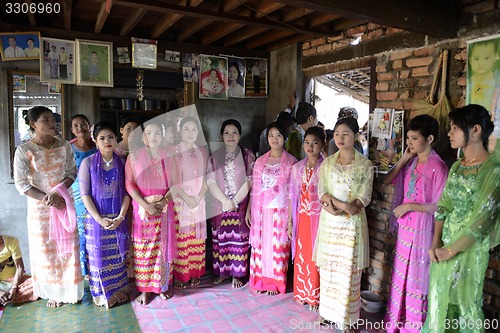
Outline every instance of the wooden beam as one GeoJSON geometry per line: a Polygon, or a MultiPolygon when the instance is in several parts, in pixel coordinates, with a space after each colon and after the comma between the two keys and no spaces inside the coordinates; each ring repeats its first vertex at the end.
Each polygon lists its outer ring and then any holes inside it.
{"type": "Polygon", "coordinates": [[[337,73],[333,73],[332,75],[337,78],[339,79],[347,82],[354,86],[355,86],[365,91],[369,91],[369,87],[366,87],[353,80],[342,75],[337,73]]]}
{"type": "MultiPolygon", "coordinates": [[[[157,23],[153,29],[151,34],[151,38],[158,38],[168,29],[180,19],[185,16],[181,13],[170,13],[165,15],[161,21],[157,23]]],[[[184,7],[188,6],[195,7],[202,3],[204,0],[193,0],[191,3],[187,0],[182,0],[178,5],[184,7]]]]}
{"type": "MultiPolygon", "coordinates": [[[[211,19],[202,19],[182,31],[177,38],[178,41],[183,41],[199,31],[207,26],[214,21],[211,19]]],[[[229,12],[236,8],[248,0],[228,0],[223,4],[222,9],[223,12],[229,12]]],[[[224,25],[224,31],[228,31],[227,30],[229,26],[237,25],[236,23],[228,23],[224,25]]],[[[209,35],[215,36],[218,34],[220,34],[219,29],[215,29],[209,35]]],[[[213,41],[207,42],[203,42],[204,36],[202,36],[202,44],[209,44],[213,41]]],[[[216,39],[214,41],[219,39],[225,36],[225,33],[223,36],[216,39]]],[[[243,25],[238,24],[239,28],[243,25]]]]}
{"type": "Polygon", "coordinates": [[[294,8],[284,13],[281,19],[282,21],[286,22],[290,22],[310,14],[314,11],[313,10],[305,8],[294,8]]]}
{"type": "MultiPolygon", "coordinates": [[[[96,22],[95,27],[95,33],[100,33],[110,12],[106,11],[106,2],[103,2],[100,9],[96,22]]],[[[113,0],[111,0],[110,7],[110,11],[114,3],[113,0]]]]}
{"type": "Polygon", "coordinates": [[[369,96],[362,95],[350,89],[348,89],[344,86],[323,76],[319,77],[314,78],[319,81],[321,83],[327,86],[332,86],[340,90],[349,94],[354,98],[358,100],[360,100],[367,104],[369,104],[369,96]]]}
{"type": "Polygon", "coordinates": [[[364,77],[369,80],[371,80],[371,76],[368,74],[360,70],[355,70],[356,74],[357,74],[364,77]]]}
{"type": "Polygon", "coordinates": [[[421,33],[438,37],[451,37],[455,36],[458,17],[460,13],[459,8],[459,1],[451,0],[444,0],[440,1],[432,0],[422,0],[418,1],[404,0],[348,0],[275,0],[277,1],[295,7],[311,9],[318,12],[327,12],[351,18],[363,20],[369,22],[397,28],[412,32],[421,33]]]}
{"type": "Polygon", "coordinates": [[[291,36],[294,32],[286,31],[276,31],[272,33],[265,33],[261,35],[258,36],[247,43],[246,46],[247,49],[254,49],[260,47],[260,46],[268,44],[277,40],[291,36]]]}
{"type": "Polygon", "coordinates": [[[312,28],[291,24],[283,25],[282,23],[267,19],[246,17],[238,15],[201,9],[194,7],[186,7],[162,2],[161,4],[151,0],[142,0],[140,3],[134,2],[136,0],[114,0],[114,4],[116,5],[132,7],[141,7],[148,10],[166,13],[175,13],[198,18],[209,18],[217,21],[238,23],[246,25],[264,27],[275,30],[309,33],[314,36],[319,37],[332,35],[330,31],[324,29],[312,28]]]}
{"type": "Polygon", "coordinates": [[[64,1],[63,1],[62,5],[64,9],[64,27],[66,31],[70,31],[71,29],[71,21],[72,9],[72,5],[73,1],[71,0],[66,0],[64,1]]]}
{"type": "Polygon", "coordinates": [[[340,16],[338,15],[333,14],[329,13],[318,13],[316,12],[310,20],[310,25],[314,27],[323,24],[340,18],[340,16]]]}
{"type": "Polygon", "coordinates": [[[240,31],[224,40],[224,46],[228,47],[234,45],[243,41],[247,39],[262,33],[268,30],[267,28],[259,27],[255,28],[247,28],[243,29],[240,31]]]}
{"type": "Polygon", "coordinates": [[[129,34],[139,22],[140,22],[147,12],[148,11],[142,8],[140,8],[136,10],[132,10],[130,15],[129,15],[120,29],[120,36],[125,36],[129,34]]]}
{"type": "MultiPolygon", "coordinates": [[[[202,43],[206,45],[214,42],[240,29],[246,25],[234,23],[230,24],[222,25],[214,31],[210,33],[205,34],[202,38],[202,43]]],[[[249,9],[241,14],[242,15],[251,17],[252,16],[260,18],[273,12],[285,6],[284,4],[273,2],[264,2],[253,10],[249,9]]],[[[254,35],[256,35],[263,32],[268,29],[257,29],[254,35]]]]}
{"type": "MultiPolygon", "coordinates": [[[[35,14],[30,11],[32,10],[28,10],[28,15],[29,21],[31,26],[36,26],[36,23],[35,14]]],[[[27,3],[29,9],[32,2],[31,0],[25,0],[26,4],[27,3]]]]}

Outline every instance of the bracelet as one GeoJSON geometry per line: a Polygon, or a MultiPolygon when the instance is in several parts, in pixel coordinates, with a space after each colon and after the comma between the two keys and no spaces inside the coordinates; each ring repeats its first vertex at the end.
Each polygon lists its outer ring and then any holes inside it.
{"type": "Polygon", "coordinates": [[[448,248],[448,251],[450,255],[450,257],[454,257],[453,256],[451,248],[448,248]]]}
{"type": "Polygon", "coordinates": [[[120,219],[125,220],[125,217],[124,216],[120,214],[121,215],[119,215],[115,218],[122,218],[120,219]]]}
{"type": "Polygon", "coordinates": [[[322,206],[327,207],[330,205],[326,202],[322,202],[322,204],[321,202],[322,206]]]}

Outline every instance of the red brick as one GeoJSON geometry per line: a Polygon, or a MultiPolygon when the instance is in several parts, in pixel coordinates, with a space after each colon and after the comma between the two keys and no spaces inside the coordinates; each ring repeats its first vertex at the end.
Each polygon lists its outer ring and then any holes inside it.
{"type": "Polygon", "coordinates": [[[430,46],[426,47],[420,48],[414,50],[413,53],[416,56],[425,56],[430,54],[434,52],[435,48],[435,46],[430,46]]]}
{"type": "Polygon", "coordinates": [[[304,50],[311,48],[311,46],[309,42],[303,42],[302,47],[303,51],[304,50]]]}
{"type": "Polygon", "coordinates": [[[315,47],[326,44],[326,40],[324,38],[320,38],[318,39],[312,40],[310,43],[312,47],[315,47]]]}
{"type": "Polygon", "coordinates": [[[492,295],[487,293],[483,293],[483,303],[486,304],[490,304],[492,299],[492,295]]]}
{"type": "Polygon", "coordinates": [[[466,77],[464,76],[460,77],[457,80],[457,85],[462,86],[462,87],[466,86],[466,77]]]}
{"type": "Polygon", "coordinates": [[[351,28],[347,30],[347,36],[350,37],[351,37],[357,34],[363,33],[367,30],[366,25],[362,25],[360,26],[356,26],[358,27],[351,28]]]}
{"type": "Polygon", "coordinates": [[[405,91],[399,94],[399,99],[402,100],[407,100],[409,97],[409,93],[410,95],[409,91],[405,91]]]}
{"type": "Polygon", "coordinates": [[[399,29],[390,27],[388,27],[386,31],[387,36],[388,35],[404,31],[404,30],[399,29]]]}
{"type": "Polygon", "coordinates": [[[385,32],[381,29],[377,29],[369,32],[368,33],[363,35],[362,38],[363,42],[365,40],[369,40],[374,39],[383,35],[384,33],[385,32]]]}
{"type": "Polygon", "coordinates": [[[462,51],[454,55],[454,59],[460,61],[465,61],[467,59],[467,55],[465,50],[462,50],[462,51]]]}
{"type": "Polygon", "coordinates": [[[394,80],[394,74],[392,73],[381,73],[379,74],[378,75],[378,81],[390,81],[394,80]]]}
{"type": "Polygon", "coordinates": [[[377,100],[380,101],[394,100],[397,99],[398,95],[398,93],[396,92],[380,92],[382,93],[377,93],[377,100]]]}
{"type": "Polygon", "coordinates": [[[409,70],[402,70],[404,71],[400,71],[399,74],[399,78],[404,79],[408,78],[409,76],[409,70]]]}
{"type": "Polygon", "coordinates": [[[380,270],[384,269],[383,268],[383,266],[382,262],[381,262],[377,260],[372,259],[370,262],[370,266],[378,268],[380,270]]]}
{"type": "Polygon", "coordinates": [[[413,53],[413,51],[411,50],[406,50],[402,51],[396,51],[391,53],[390,56],[390,60],[394,60],[403,59],[408,57],[412,55],[413,53]]]}
{"type": "Polygon", "coordinates": [[[383,201],[377,200],[372,200],[371,204],[370,205],[376,209],[383,209],[390,210],[391,208],[391,203],[383,201]]]}
{"type": "Polygon", "coordinates": [[[484,285],[484,291],[485,291],[494,295],[500,295],[500,284],[494,282],[490,280],[485,280],[484,285]]]}
{"type": "Polygon", "coordinates": [[[342,32],[336,36],[333,36],[327,37],[327,41],[331,43],[332,42],[334,42],[344,39],[345,37],[343,32],[342,32]]]}
{"type": "Polygon", "coordinates": [[[433,57],[425,57],[421,58],[415,58],[407,59],[406,62],[407,67],[419,67],[426,66],[431,64],[433,60],[433,57]]]}
{"type": "Polygon", "coordinates": [[[500,269],[500,259],[498,258],[492,257],[491,256],[488,265],[488,267],[493,269],[497,271],[499,271],[500,269]]]}
{"type": "Polygon", "coordinates": [[[409,100],[405,100],[404,102],[403,109],[406,110],[414,110],[414,102],[409,100]]]}
{"type": "Polygon", "coordinates": [[[413,77],[428,76],[430,75],[428,68],[428,66],[424,67],[417,67],[412,69],[412,75],[413,77]]]}
{"type": "Polygon", "coordinates": [[[312,49],[304,50],[303,52],[303,56],[307,57],[308,56],[315,54],[316,54],[317,51],[316,48],[310,48],[312,49]]]}
{"type": "Polygon", "coordinates": [[[486,270],[485,277],[485,278],[492,279],[496,278],[495,277],[496,272],[493,269],[489,268],[486,270]]]}
{"type": "Polygon", "coordinates": [[[327,44],[319,46],[317,48],[317,53],[321,53],[331,51],[332,49],[332,44],[327,44]]]}
{"type": "Polygon", "coordinates": [[[427,91],[421,90],[417,90],[419,91],[414,91],[413,98],[416,99],[423,99],[427,97],[428,93],[427,91]]]}
{"type": "Polygon", "coordinates": [[[389,87],[389,84],[385,82],[380,82],[376,84],[376,90],[379,91],[387,91],[389,87]]]}
{"type": "Polygon", "coordinates": [[[393,69],[398,69],[402,68],[403,64],[402,60],[400,59],[401,60],[397,60],[393,61],[392,66],[393,69]]]}
{"type": "Polygon", "coordinates": [[[387,65],[385,64],[380,64],[382,65],[377,65],[376,67],[376,71],[377,73],[386,72],[387,68],[387,65]]]}
{"type": "Polygon", "coordinates": [[[383,243],[379,241],[374,239],[371,239],[369,240],[370,246],[371,247],[382,251],[384,249],[384,245],[383,243]]]}
{"type": "Polygon", "coordinates": [[[381,25],[373,23],[368,23],[367,28],[369,30],[373,30],[381,28],[381,25]]]}
{"type": "Polygon", "coordinates": [[[368,276],[368,280],[370,285],[371,290],[373,291],[377,291],[381,290],[382,286],[382,281],[378,279],[377,278],[372,276],[368,276]]]}
{"type": "Polygon", "coordinates": [[[394,186],[392,185],[388,185],[381,183],[377,183],[379,182],[375,183],[373,187],[375,191],[387,194],[391,194],[391,196],[394,192],[394,186]]]}
{"type": "Polygon", "coordinates": [[[387,108],[402,109],[403,107],[403,101],[382,101],[384,102],[379,102],[377,103],[377,107],[383,108],[387,108]]]}
{"type": "Polygon", "coordinates": [[[374,258],[378,260],[383,262],[383,261],[385,257],[385,256],[384,252],[380,251],[375,251],[375,255],[374,258]]]}
{"type": "Polygon", "coordinates": [[[423,87],[431,86],[433,79],[434,78],[429,77],[427,78],[422,78],[418,80],[418,86],[423,87]]]}

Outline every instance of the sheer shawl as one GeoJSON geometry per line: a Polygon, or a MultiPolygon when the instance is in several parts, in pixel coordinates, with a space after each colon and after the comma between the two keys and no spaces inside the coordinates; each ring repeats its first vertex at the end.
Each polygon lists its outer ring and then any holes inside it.
{"type": "MultiPolygon", "coordinates": [[[[355,150],[354,167],[354,177],[351,190],[351,201],[358,199],[362,202],[365,208],[370,203],[371,199],[373,185],[374,169],[372,163],[359,152],[355,150]]],[[[362,269],[367,267],[369,263],[369,239],[367,221],[365,209],[364,207],[358,214],[351,216],[356,226],[356,233],[358,237],[358,257],[357,268],[362,269]]],[[[332,182],[329,176],[334,168],[340,152],[338,152],[324,160],[320,168],[318,192],[319,199],[326,193],[333,193],[333,188],[336,184],[332,182]]],[[[319,267],[328,262],[331,255],[327,253],[328,251],[326,235],[321,232],[321,222],[318,228],[315,246],[313,253],[313,258],[319,267]]]]}
{"type": "MultiPolygon", "coordinates": [[[[290,191],[289,186],[289,179],[292,167],[296,160],[294,156],[283,150],[280,161],[279,181],[271,188],[265,190],[262,185],[262,176],[264,168],[268,161],[271,151],[268,152],[256,160],[253,171],[253,182],[251,192],[251,217],[250,240],[251,246],[257,247],[261,247],[262,237],[262,233],[264,226],[261,218],[263,209],[271,205],[284,208],[288,207],[288,203],[290,191]]],[[[288,219],[288,209],[285,213],[286,222],[288,219]]],[[[285,232],[284,237],[288,237],[285,232]]]]}
{"type": "Polygon", "coordinates": [[[66,254],[74,252],[74,239],[73,234],[76,228],[76,214],[74,202],[72,197],[70,197],[68,190],[64,184],[60,183],[51,190],[63,198],[65,202],[65,207],[62,209],[58,209],[54,207],[51,207],[50,212],[50,216],[49,239],[56,241],[58,254],[66,254]]]}
{"type": "MultiPolygon", "coordinates": [[[[154,167],[147,147],[144,146],[130,153],[127,159],[125,167],[125,182],[126,190],[130,193],[138,191],[143,198],[148,202],[155,202],[165,196],[169,189],[169,175],[172,171],[171,159],[165,149],[159,148],[159,161],[161,166],[161,170],[153,171],[154,167]]],[[[169,201],[162,214],[160,214],[161,222],[161,244],[166,262],[171,262],[175,255],[176,245],[173,202],[169,201]]],[[[133,221],[132,236],[138,239],[154,240],[157,236],[155,230],[151,228],[145,228],[143,222],[146,217],[141,212],[146,213],[142,207],[133,199],[133,221]]]]}
{"type": "Polygon", "coordinates": [[[414,235],[409,262],[409,272],[413,272],[411,278],[407,279],[408,288],[421,291],[422,293],[427,294],[429,287],[428,271],[431,263],[428,252],[432,244],[434,229],[434,214],[437,209],[437,205],[442,193],[448,174],[447,166],[436,152],[432,150],[422,169],[423,173],[419,173],[416,169],[419,157],[415,157],[409,161],[398,174],[394,180],[395,185],[395,189],[390,217],[390,223],[389,230],[393,233],[397,234],[398,224],[398,220],[392,212],[395,208],[404,203],[416,203],[425,204],[427,212],[410,212],[407,214],[412,214],[412,225],[406,225],[406,220],[399,220],[403,225],[414,229],[414,235]],[[405,195],[410,191],[416,191],[416,188],[409,188],[410,179],[412,171],[420,178],[420,186],[417,191],[420,191],[421,202],[405,201],[405,195]],[[418,271],[420,276],[416,276],[418,271]]]}
{"type": "MultiPolygon", "coordinates": [[[[295,249],[298,226],[298,222],[302,184],[303,182],[303,176],[307,165],[308,157],[306,157],[293,165],[290,180],[291,201],[293,226],[292,233],[292,260],[295,256],[295,249]]],[[[318,194],[319,172],[321,164],[324,159],[323,155],[321,154],[315,167],[311,177],[308,189],[311,196],[310,203],[309,215],[311,218],[311,222],[310,226],[311,230],[311,244],[315,243],[318,228],[320,212],[322,208],[318,194]]]]}
{"type": "MultiPolygon", "coordinates": [[[[124,177],[124,164],[120,157],[115,153],[113,153],[113,162],[114,168],[109,170],[113,170],[112,182],[108,185],[104,183],[104,165],[101,153],[98,150],[96,153],[84,159],[80,167],[78,176],[81,196],[90,195],[98,212],[103,216],[114,217],[118,216],[120,212],[123,199],[127,194],[125,190],[124,177]],[[103,211],[106,200],[111,200],[111,204],[105,206],[110,207],[109,211],[103,211]]],[[[125,220],[115,229],[117,237],[119,251],[122,260],[124,260],[128,249],[129,234],[127,221],[125,220]]],[[[91,233],[89,236],[97,240],[101,240],[103,228],[89,213],[86,223],[91,223],[96,226],[89,229],[91,233]]],[[[93,246],[94,248],[90,250],[97,254],[94,263],[98,269],[102,269],[101,248],[101,241],[96,241],[93,246]]]]}
{"type": "MultiPolygon", "coordinates": [[[[255,156],[250,150],[238,146],[234,153],[234,183],[236,191],[238,191],[246,181],[252,181],[252,171],[255,160],[255,156]]],[[[207,169],[207,185],[211,183],[215,183],[225,195],[226,193],[226,180],[224,175],[224,171],[226,166],[226,148],[224,146],[215,151],[209,159],[207,169]]],[[[210,204],[209,212],[211,218],[222,214],[222,203],[215,199],[210,204]]],[[[240,226],[240,232],[248,236],[249,230],[244,221],[241,221],[240,226]]],[[[220,219],[212,219],[212,223],[215,223],[214,227],[219,228],[220,219]]],[[[248,196],[239,205],[247,206],[248,196]]],[[[236,195],[237,192],[231,193],[230,197],[236,195]]]]}

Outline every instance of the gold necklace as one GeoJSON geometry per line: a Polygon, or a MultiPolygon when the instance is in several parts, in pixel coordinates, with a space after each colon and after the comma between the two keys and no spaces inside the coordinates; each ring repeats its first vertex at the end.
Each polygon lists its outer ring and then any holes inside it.
{"type": "Polygon", "coordinates": [[[45,145],[44,145],[40,143],[37,143],[34,138],[30,140],[34,143],[34,144],[41,148],[45,149],[46,150],[50,150],[53,146],[55,144],[56,140],[53,136],[52,138],[52,142],[51,140],[50,146],[49,144],[47,148],[45,145]]]}

